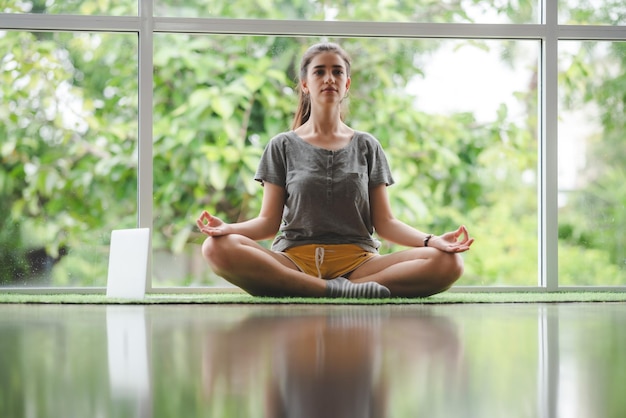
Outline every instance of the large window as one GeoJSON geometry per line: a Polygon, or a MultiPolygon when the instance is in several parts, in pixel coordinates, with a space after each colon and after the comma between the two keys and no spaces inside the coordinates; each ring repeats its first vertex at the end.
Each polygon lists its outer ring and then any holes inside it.
{"type": "MultiPolygon", "coordinates": [[[[620,232],[625,227],[624,138],[624,8],[620,2],[564,1],[544,5],[537,1],[400,1],[386,7],[360,2],[208,1],[147,0],[118,2],[8,0],[0,4],[0,136],[0,196],[0,286],[4,288],[104,288],[106,280],[110,230],[140,226],[152,228],[152,290],[156,292],[228,286],[208,269],[198,253],[202,238],[195,228],[195,218],[204,207],[229,222],[249,218],[258,212],[262,189],[252,178],[264,146],[272,136],[289,128],[296,101],[294,68],[306,46],[323,39],[343,45],[354,59],[348,121],[357,129],[372,132],[385,147],[397,182],[389,191],[395,213],[401,219],[424,230],[442,232],[464,222],[478,241],[465,256],[466,272],[456,287],[466,289],[556,289],[565,286],[626,286],[626,244],[620,232]]],[[[396,249],[384,243],[381,252],[396,249]]]]}

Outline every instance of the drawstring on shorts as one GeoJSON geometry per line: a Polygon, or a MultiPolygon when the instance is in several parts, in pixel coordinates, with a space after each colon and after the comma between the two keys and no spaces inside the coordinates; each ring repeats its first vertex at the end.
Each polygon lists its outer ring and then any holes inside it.
{"type": "Polygon", "coordinates": [[[315,263],[318,274],[318,278],[322,279],[321,267],[324,260],[324,257],[325,251],[324,247],[316,247],[315,250],[315,263]]]}

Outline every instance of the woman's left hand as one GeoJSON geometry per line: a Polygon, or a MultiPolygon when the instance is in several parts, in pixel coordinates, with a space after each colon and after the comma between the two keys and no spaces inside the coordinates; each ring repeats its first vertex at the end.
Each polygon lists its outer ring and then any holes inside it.
{"type": "Polygon", "coordinates": [[[433,236],[429,241],[428,246],[438,249],[445,252],[456,253],[468,251],[475,238],[471,238],[467,229],[463,224],[457,230],[449,232],[439,236],[433,236]]]}

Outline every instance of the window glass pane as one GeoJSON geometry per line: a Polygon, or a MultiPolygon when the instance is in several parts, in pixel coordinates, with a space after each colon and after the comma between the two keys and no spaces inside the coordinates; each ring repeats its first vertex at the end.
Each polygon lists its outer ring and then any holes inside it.
{"type": "Polygon", "coordinates": [[[571,25],[626,25],[626,3],[622,0],[559,0],[559,23],[571,25]]]}
{"type": "Polygon", "coordinates": [[[137,35],[90,33],[45,33],[12,31],[0,33],[0,138],[0,286],[105,286],[110,230],[135,226],[137,207],[137,155],[137,35]]]}
{"type": "Polygon", "coordinates": [[[138,0],[118,0],[112,1],[90,0],[0,0],[0,13],[24,13],[47,14],[67,14],[86,15],[135,16],[138,14],[138,0]]]}
{"type": "Polygon", "coordinates": [[[382,2],[378,0],[345,1],[289,0],[155,0],[155,16],[178,17],[246,18],[263,19],[298,19],[332,21],[354,21],[460,23],[538,23],[538,0],[494,0],[486,1],[482,0],[435,2],[428,0],[391,0],[382,2]]]}
{"type": "Polygon", "coordinates": [[[559,130],[559,279],[560,285],[626,285],[626,186],[626,112],[624,98],[626,94],[626,42],[590,42],[564,41],[559,44],[560,77],[559,130]]]}
{"type": "MultiPolygon", "coordinates": [[[[459,285],[537,285],[537,64],[540,45],[535,41],[468,40],[338,39],[354,58],[347,122],[356,129],[373,133],[386,149],[397,184],[388,189],[395,214],[404,221],[425,231],[443,233],[465,223],[478,240],[466,258],[466,273],[459,285]]],[[[258,215],[262,188],[252,179],[262,150],[272,136],[289,129],[297,98],[294,92],[295,69],[304,50],[320,39],[308,38],[213,36],[173,34],[156,34],[155,39],[154,141],[155,285],[211,285],[222,284],[207,269],[199,253],[203,237],[196,232],[195,219],[203,208],[230,223],[258,215]]],[[[381,252],[399,249],[384,243],[381,252]]]]}

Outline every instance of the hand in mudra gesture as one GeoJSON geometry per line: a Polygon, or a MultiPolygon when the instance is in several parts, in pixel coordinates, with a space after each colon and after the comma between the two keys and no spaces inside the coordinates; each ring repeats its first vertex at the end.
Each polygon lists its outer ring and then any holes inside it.
{"type": "Polygon", "coordinates": [[[429,240],[428,246],[431,247],[436,248],[444,252],[457,253],[468,251],[475,238],[471,238],[467,229],[463,224],[457,230],[445,233],[439,236],[433,237],[429,240]]]}
{"type": "Polygon", "coordinates": [[[217,236],[226,235],[229,233],[228,230],[229,224],[225,223],[219,218],[210,214],[205,210],[196,221],[196,223],[201,232],[209,236],[217,236]]]}

